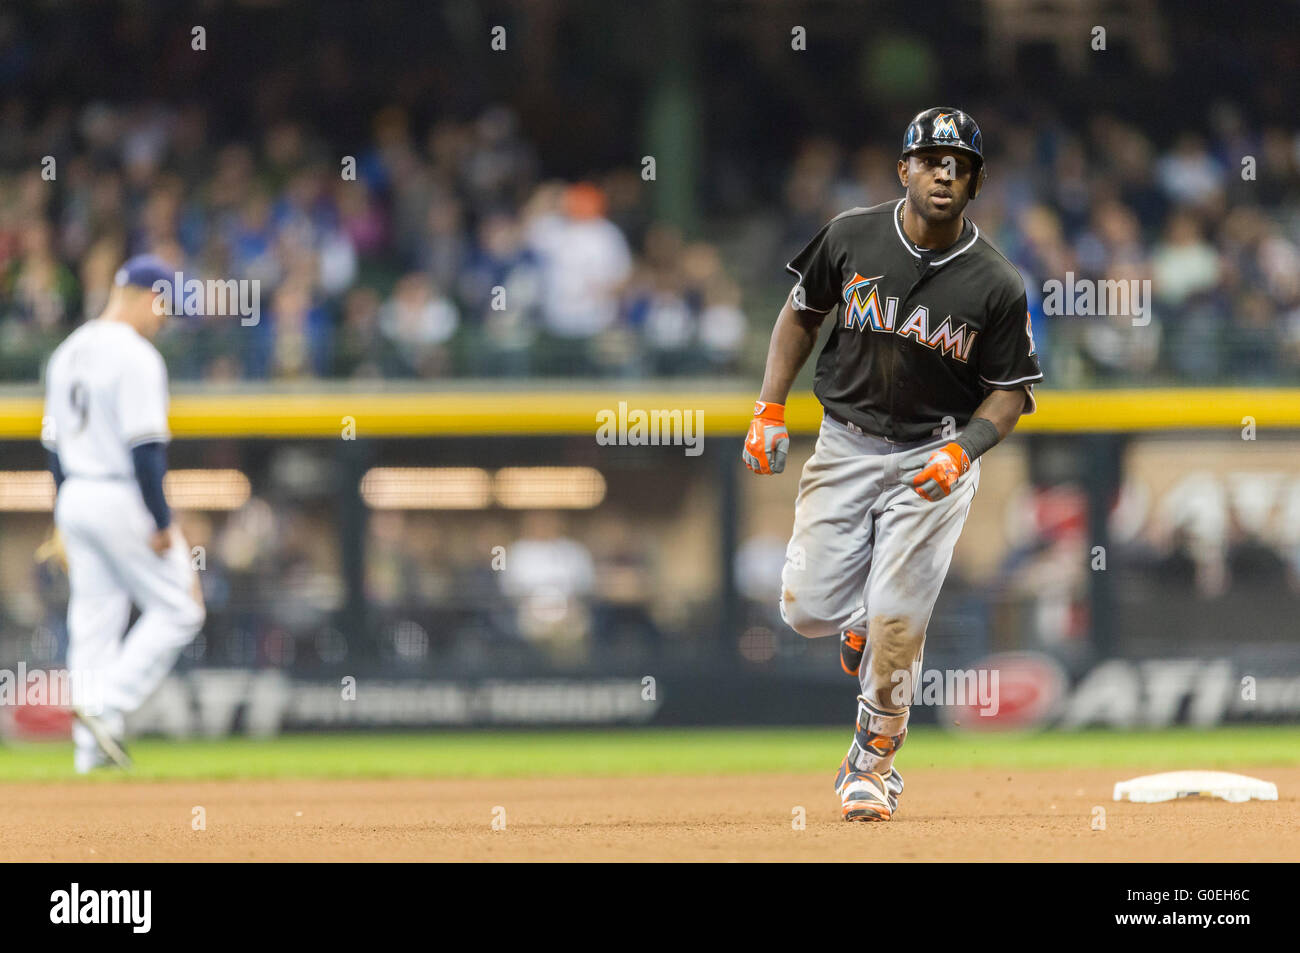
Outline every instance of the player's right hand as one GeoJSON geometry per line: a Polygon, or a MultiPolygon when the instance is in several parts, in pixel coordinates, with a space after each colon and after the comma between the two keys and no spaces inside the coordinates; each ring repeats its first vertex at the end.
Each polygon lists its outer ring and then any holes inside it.
{"type": "Polygon", "coordinates": [[[784,418],[784,405],[757,401],[752,421],[746,438],[742,457],[746,465],[751,471],[761,474],[773,474],[783,472],[789,448],[789,437],[784,418]]]}
{"type": "Polygon", "coordinates": [[[151,534],[149,541],[149,545],[156,555],[161,556],[165,554],[170,548],[172,544],[172,529],[169,527],[165,529],[157,530],[151,534]]]}

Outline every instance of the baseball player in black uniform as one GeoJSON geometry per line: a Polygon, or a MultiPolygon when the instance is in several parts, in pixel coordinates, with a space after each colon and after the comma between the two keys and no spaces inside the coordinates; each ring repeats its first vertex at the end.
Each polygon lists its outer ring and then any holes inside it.
{"type": "Polygon", "coordinates": [[[797,280],[772,333],[762,390],[745,444],[744,463],[757,474],[782,473],[789,445],[783,403],[828,314],[835,323],[817,363],[814,390],[825,410],[816,447],[801,477],[783,579],[780,610],[788,625],[806,637],[841,636],[841,665],[861,682],[855,736],[835,781],[845,820],[888,820],[896,810],[904,782],[892,762],[906,735],[910,701],[920,676],[926,628],[979,481],[979,457],[1011,433],[1021,414],[1034,411],[1033,384],[1042,380],[1030,327],[1024,285],[1018,272],[963,214],[985,178],[980,129],[971,117],[955,108],[937,107],[919,113],[908,127],[897,169],[906,197],[869,208],[853,208],[833,218],[787,266],[797,280]]]}

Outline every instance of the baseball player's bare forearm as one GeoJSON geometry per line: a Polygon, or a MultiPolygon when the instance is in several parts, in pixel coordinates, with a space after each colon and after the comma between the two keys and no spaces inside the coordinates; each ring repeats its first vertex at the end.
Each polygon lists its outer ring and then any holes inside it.
{"type": "Polygon", "coordinates": [[[1014,429],[1025,407],[1026,393],[1022,388],[1013,390],[994,390],[981,402],[971,419],[982,418],[991,422],[997,430],[999,443],[1005,439],[1014,429]]]}
{"type": "Polygon", "coordinates": [[[815,346],[824,315],[804,310],[795,310],[788,298],[779,315],[771,336],[760,400],[769,403],[784,404],[796,378],[815,346]]]}
{"type": "Polygon", "coordinates": [[[795,379],[815,346],[823,315],[807,311],[796,311],[789,297],[779,315],[771,336],[763,383],[741,456],[747,467],[755,473],[770,474],[783,472],[789,447],[789,435],[785,424],[784,405],[795,379]]]}

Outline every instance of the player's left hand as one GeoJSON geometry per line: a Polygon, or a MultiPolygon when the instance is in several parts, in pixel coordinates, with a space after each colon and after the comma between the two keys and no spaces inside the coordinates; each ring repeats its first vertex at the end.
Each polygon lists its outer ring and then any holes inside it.
{"type": "Polygon", "coordinates": [[[156,555],[161,556],[165,555],[171,547],[173,539],[173,529],[170,525],[168,528],[154,531],[151,535],[149,541],[149,545],[156,555]]]}
{"type": "Polygon", "coordinates": [[[68,569],[67,555],[63,540],[59,531],[56,527],[36,550],[34,555],[35,561],[39,564],[50,563],[66,573],[68,569]]]}
{"type": "Polygon", "coordinates": [[[933,452],[924,460],[902,470],[903,478],[912,484],[918,494],[931,502],[935,502],[949,495],[958,478],[970,470],[970,461],[964,449],[954,441],[933,452]]]}

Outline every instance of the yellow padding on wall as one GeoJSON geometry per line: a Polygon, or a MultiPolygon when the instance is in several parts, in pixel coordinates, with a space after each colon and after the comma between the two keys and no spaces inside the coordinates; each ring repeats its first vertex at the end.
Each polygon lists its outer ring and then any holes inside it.
{"type": "MultiPolygon", "coordinates": [[[[705,438],[731,435],[742,439],[752,413],[753,391],[721,392],[663,387],[641,390],[446,390],[423,393],[365,393],[359,392],[174,394],[170,418],[175,437],[338,437],[352,427],[357,438],[387,436],[596,434],[598,413],[618,414],[621,401],[626,411],[703,411],[705,438]]],[[[1300,429],[1300,388],[1169,389],[1038,392],[1038,412],[1023,419],[1018,429],[1028,432],[1100,432],[1199,429],[1240,431],[1252,419],[1257,429],[1300,429]]],[[[43,400],[33,396],[0,397],[0,439],[38,439],[43,400]]],[[[822,415],[813,394],[804,392],[789,399],[786,417],[791,432],[814,433],[822,415]]]]}

